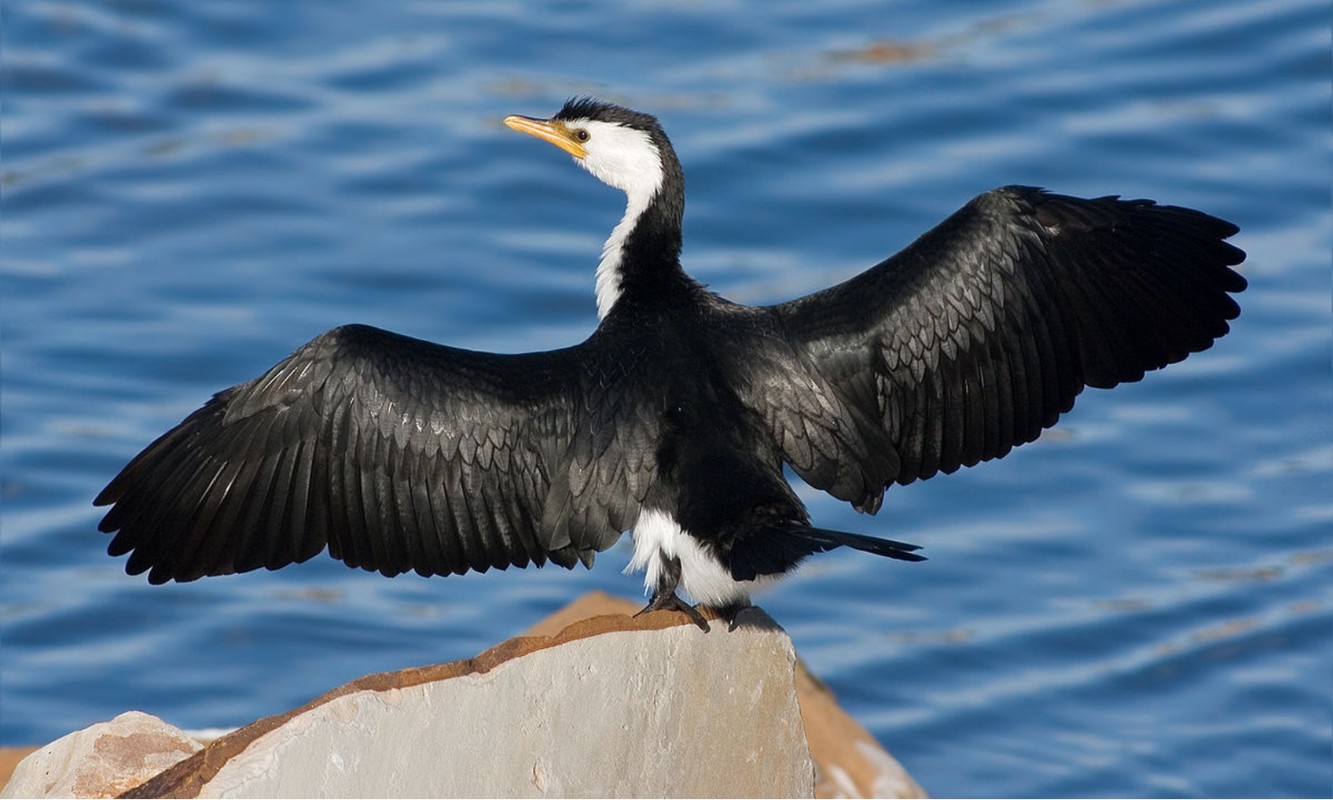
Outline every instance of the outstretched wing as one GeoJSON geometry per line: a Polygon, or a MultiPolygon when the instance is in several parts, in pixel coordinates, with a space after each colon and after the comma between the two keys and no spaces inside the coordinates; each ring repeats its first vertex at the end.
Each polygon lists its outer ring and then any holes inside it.
{"type": "Polygon", "coordinates": [[[789,404],[832,419],[827,425],[791,424],[803,414],[768,414],[776,440],[799,475],[816,486],[871,512],[877,509],[887,484],[902,484],[1005,455],[1013,447],[1033,440],[1071,406],[1084,386],[1111,388],[1205,349],[1225,333],[1240,309],[1229,294],[1244,290],[1247,281],[1231,269],[1245,254],[1224,241],[1238,230],[1234,225],[1194,210],[1114,197],[1084,200],[1024,187],[1006,187],[981,195],[898,254],[842,284],[771,309],[800,369],[808,372],[789,404]]]}
{"type": "Polygon", "coordinates": [[[94,501],[97,505],[114,504],[98,527],[116,534],[108,549],[112,555],[131,554],[125,569],[133,575],[147,570],[152,583],[281,566],[310,559],[325,548],[349,565],[393,575],[413,569],[424,576],[553,562],[570,567],[613,542],[620,532],[604,526],[622,521],[627,501],[617,495],[618,486],[593,486],[569,500],[569,444],[578,429],[580,348],[521,355],[495,355],[445,347],[364,326],[346,326],[322,334],[256,380],[225,390],[137,455],[94,501]],[[579,516],[572,532],[566,522],[556,542],[540,523],[554,477],[560,481],[562,503],[579,516]]]}

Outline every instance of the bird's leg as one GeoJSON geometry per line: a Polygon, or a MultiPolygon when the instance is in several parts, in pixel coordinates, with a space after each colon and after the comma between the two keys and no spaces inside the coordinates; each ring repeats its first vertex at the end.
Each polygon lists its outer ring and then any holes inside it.
{"type": "Polygon", "coordinates": [[[634,616],[636,617],[652,611],[663,610],[671,610],[683,612],[706,633],[710,630],[709,623],[696,608],[682,600],[676,593],[681,578],[681,563],[677,557],[661,558],[662,569],[652,596],[648,604],[634,616]]]}

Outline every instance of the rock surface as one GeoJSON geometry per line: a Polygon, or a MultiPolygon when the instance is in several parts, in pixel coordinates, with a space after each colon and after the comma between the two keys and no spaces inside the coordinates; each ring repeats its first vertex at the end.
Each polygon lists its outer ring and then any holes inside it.
{"type": "Polygon", "coordinates": [[[600,617],[573,624],[555,637],[519,637],[468,661],[367,677],[326,695],[293,713],[265,720],[226,736],[132,792],[130,796],[229,797],[346,796],[811,796],[814,771],[801,727],[794,685],[794,652],[786,635],[760,610],[748,610],[733,631],[718,623],[708,635],[675,614],[660,613],[627,622],[625,617],[600,617]]]}
{"type": "MultiPolygon", "coordinates": [[[[130,789],[126,796],[812,796],[924,797],[922,790],[865,730],[839,709],[832,695],[799,664],[787,635],[760,609],[746,610],[733,631],[719,621],[707,635],[679,614],[663,612],[633,618],[636,605],[595,592],[537,625],[530,632],[466,661],[369,676],[333,691],[292,712],[262,720],[223,737],[131,790],[156,771],[146,765],[104,778],[101,797],[130,789]]],[[[47,784],[19,783],[19,772],[4,796],[99,796],[87,781],[78,795],[70,782],[57,786],[47,765],[47,784]]],[[[157,769],[189,754],[172,743],[158,756],[157,769]]],[[[101,727],[94,726],[46,747],[32,758],[101,727]]],[[[124,718],[159,721],[133,711],[124,718]]]]}
{"type": "Polygon", "coordinates": [[[133,788],[201,749],[203,745],[180,730],[142,712],[128,711],[107,722],[99,723],[61,738],[27,756],[15,767],[12,777],[0,793],[0,797],[108,797],[133,788]]]}
{"type": "MultiPolygon", "coordinates": [[[[892,755],[883,748],[875,738],[840,707],[833,693],[810,673],[798,657],[796,664],[796,692],[809,749],[815,764],[815,798],[926,798],[927,794],[892,755]]],[[[600,592],[591,592],[534,626],[526,635],[551,635],[580,620],[596,616],[617,614],[632,615],[638,611],[639,604],[600,592]]]]}

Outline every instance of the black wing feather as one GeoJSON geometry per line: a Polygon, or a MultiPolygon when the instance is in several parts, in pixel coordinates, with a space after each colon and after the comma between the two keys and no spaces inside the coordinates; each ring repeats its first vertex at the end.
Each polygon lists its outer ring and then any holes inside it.
{"type": "Polygon", "coordinates": [[[592,444],[605,432],[591,431],[586,410],[598,404],[583,397],[589,346],[507,357],[448,348],[364,326],[346,326],[321,335],[256,380],[224,390],[133,459],[96,499],[98,505],[112,504],[99,527],[115,534],[108,548],[113,555],[130,554],[126,567],[132,575],[147,571],[153,583],[282,566],[307,560],[325,549],[349,565],[393,575],[412,570],[427,576],[553,562],[566,566],[591,563],[594,552],[610,545],[637,515],[646,471],[642,444],[654,435],[632,419],[592,453],[592,444]],[[570,470],[581,458],[601,458],[597,469],[570,470]]]}
{"type": "MultiPolygon", "coordinates": [[[[862,442],[855,442],[857,426],[799,427],[780,414],[766,413],[774,439],[798,474],[816,486],[871,512],[877,509],[886,485],[914,481],[1004,455],[1013,447],[1033,440],[1070,408],[1084,385],[1103,388],[1141,379],[1144,374],[1207,348],[1227,331],[1240,310],[1230,294],[1244,290],[1247,281],[1230,268],[1242,262],[1245,253],[1224,241],[1238,230],[1234,225],[1194,210],[1108,197],[1085,201],[1024,187],[1008,187],[983,194],[898,254],[838,286],[771,308],[792,349],[814,382],[830,388],[847,408],[876,421],[883,439],[861,429],[862,442]],[[835,480],[830,454],[846,454],[889,447],[889,458],[859,460],[858,478],[835,480]]],[[[825,401],[807,393],[788,402],[811,408],[825,401]]],[[[765,410],[772,402],[751,392],[750,405],[765,410]]]]}

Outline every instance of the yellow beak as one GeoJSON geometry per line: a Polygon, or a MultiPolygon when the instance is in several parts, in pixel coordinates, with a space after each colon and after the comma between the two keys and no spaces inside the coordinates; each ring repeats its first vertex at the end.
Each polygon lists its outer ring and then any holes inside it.
{"type": "Polygon", "coordinates": [[[587,152],[583,145],[574,138],[574,134],[563,122],[537,119],[516,115],[506,116],[503,121],[505,125],[517,131],[535,136],[558,147],[579,159],[585,158],[587,152]]]}

